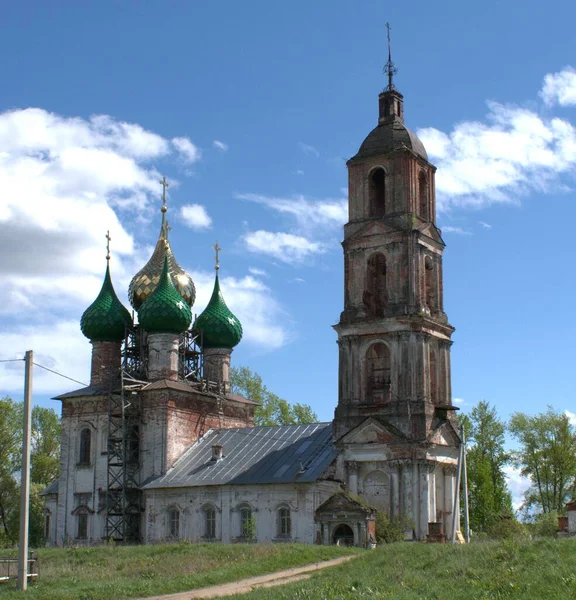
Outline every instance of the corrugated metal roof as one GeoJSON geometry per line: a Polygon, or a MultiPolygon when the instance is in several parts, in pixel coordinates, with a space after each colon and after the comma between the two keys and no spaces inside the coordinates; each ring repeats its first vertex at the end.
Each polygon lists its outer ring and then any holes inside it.
{"type": "Polygon", "coordinates": [[[212,485],[305,482],[317,481],[337,455],[333,445],[331,422],[304,425],[223,429],[210,431],[190,448],[165,475],[145,484],[143,489],[212,485]],[[212,445],[223,446],[223,459],[216,461],[212,460],[212,445]]]}
{"type": "Polygon", "coordinates": [[[59,484],[59,480],[57,479],[51,483],[48,487],[43,490],[40,494],[42,496],[54,494],[58,494],[59,484]]]}

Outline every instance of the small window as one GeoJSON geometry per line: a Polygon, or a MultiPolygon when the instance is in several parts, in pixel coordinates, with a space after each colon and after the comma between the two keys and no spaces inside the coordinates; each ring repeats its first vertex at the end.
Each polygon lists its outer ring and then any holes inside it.
{"type": "Polygon", "coordinates": [[[240,512],[241,524],[241,537],[251,539],[255,537],[255,523],[253,518],[252,511],[249,507],[243,507],[240,512]]]}
{"type": "Polygon", "coordinates": [[[213,508],[209,508],[205,510],[205,533],[204,537],[210,539],[216,539],[216,512],[213,508]]]}
{"type": "Polygon", "coordinates": [[[91,432],[89,428],[83,428],[80,434],[79,464],[89,465],[91,461],[91,432]]]}
{"type": "Polygon", "coordinates": [[[87,539],[88,535],[88,514],[85,512],[79,512],[77,515],[77,539],[87,539]]]}
{"type": "Polygon", "coordinates": [[[423,220],[428,221],[429,219],[429,199],[428,184],[426,176],[422,171],[419,176],[419,184],[418,188],[419,192],[419,209],[420,215],[423,220]]]}
{"type": "Polygon", "coordinates": [[[291,535],[291,521],[290,510],[287,508],[280,508],[278,511],[278,529],[277,533],[278,537],[284,537],[289,538],[291,535]]]}
{"type": "Polygon", "coordinates": [[[179,538],[180,534],[180,512],[175,509],[169,511],[169,536],[175,539],[179,538]]]}

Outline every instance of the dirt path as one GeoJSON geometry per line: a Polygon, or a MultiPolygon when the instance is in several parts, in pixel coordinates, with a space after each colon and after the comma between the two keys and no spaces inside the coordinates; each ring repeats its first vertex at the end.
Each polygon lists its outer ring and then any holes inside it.
{"type": "Polygon", "coordinates": [[[266,587],[273,587],[310,578],[313,572],[343,563],[357,557],[359,555],[350,555],[331,560],[294,568],[228,583],[179,593],[142,598],[137,600],[188,600],[204,598],[215,598],[250,592],[255,589],[266,587]]]}

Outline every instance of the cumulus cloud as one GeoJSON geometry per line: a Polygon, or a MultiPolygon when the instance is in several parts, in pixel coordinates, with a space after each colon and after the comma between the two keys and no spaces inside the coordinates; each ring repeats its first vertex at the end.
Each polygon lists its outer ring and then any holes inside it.
{"type": "Polygon", "coordinates": [[[243,239],[246,249],[251,252],[265,254],[286,263],[300,263],[311,256],[325,252],[326,248],[322,243],[311,241],[304,237],[288,233],[280,232],[271,232],[262,230],[258,230],[244,235],[243,239]]]}
{"type": "Polygon", "coordinates": [[[314,199],[299,195],[288,197],[279,197],[248,193],[243,194],[236,194],[235,198],[253,202],[263,205],[270,209],[291,217],[295,219],[297,227],[304,232],[309,232],[314,229],[323,228],[337,228],[344,225],[348,217],[347,199],[314,199]]]}
{"type": "Polygon", "coordinates": [[[541,97],[548,106],[553,106],[557,104],[561,106],[576,106],[576,70],[570,67],[565,67],[561,72],[548,74],[544,77],[544,84],[540,94],[541,97]]]}
{"type": "MultiPolygon", "coordinates": [[[[459,123],[448,133],[433,128],[421,129],[418,133],[438,168],[436,184],[439,209],[445,211],[455,206],[471,206],[480,207],[503,202],[518,202],[519,197],[533,191],[545,192],[566,187],[561,176],[572,171],[576,165],[576,131],[573,125],[566,120],[556,117],[543,116],[532,110],[514,105],[505,105],[489,100],[487,117],[482,121],[466,121],[459,123]]],[[[549,99],[556,98],[559,103],[566,105],[571,104],[573,70],[566,68],[563,72],[546,76],[541,95],[549,99]]]]}
{"type": "Polygon", "coordinates": [[[248,271],[249,271],[252,275],[260,277],[264,276],[268,277],[268,273],[264,270],[259,268],[253,267],[249,267],[248,271]]]}
{"type": "Polygon", "coordinates": [[[224,152],[228,151],[229,147],[226,143],[223,142],[218,140],[214,140],[213,142],[213,146],[218,149],[224,152]]]}
{"type": "Polygon", "coordinates": [[[314,146],[309,145],[302,142],[299,142],[298,145],[301,151],[308,156],[311,156],[319,159],[320,153],[314,146]]]}
{"type": "Polygon", "coordinates": [[[568,418],[570,422],[571,425],[576,426],[576,413],[574,413],[568,410],[565,410],[565,414],[568,418]]]}
{"type": "MultiPolygon", "coordinates": [[[[225,277],[220,280],[221,287],[226,303],[242,324],[244,333],[242,343],[248,343],[267,350],[277,349],[286,344],[289,339],[289,332],[286,326],[289,320],[288,316],[269,288],[262,281],[251,276],[241,278],[225,277]]],[[[196,271],[191,273],[197,288],[197,300],[193,311],[200,313],[207,304],[212,293],[214,282],[214,272],[196,271]]]]}
{"type": "Polygon", "coordinates": [[[174,147],[180,154],[184,162],[192,164],[198,161],[201,157],[201,153],[199,149],[191,142],[189,138],[185,137],[176,137],[172,139],[172,143],[174,147]]]}
{"type": "Polygon", "coordinates": [[[521,474],[520,470],[512,466],[505,466],[503,470],[507,479],[509,489],[512,496],[512,502],[514,510],[519,510],[523,504],[524,498],[524,493],[528,490],[531,485],[530,480],[522,475],[521,474]]]}
{"type": "Polygon", "coordinates": [[[185,225],[195,230],[209,229],[212,224],[212,219],[208,214],[204,206],[197,204],[189,204],[181,206],[180,215],[185,225]]]}
{"type": "MultiPolygon", "coordinates": [[[[86,119],[62,116],[37,108],[0,112],[0,224],[2,228],[0,239],[0,359],[20,358],[27,349],[33,349],[38,362],[85,383],[89,377],[91,345],[80,332],[79,320],[83,310],[93,301],[101,286],[105,267],[105,233],[109,229],[112,239],[111,271],[119,298],[127,305],[126,292],[131,277],[149,258],[152,249],[136,242],[133,233],[150,217],[152,201],[157,205],[161,193],[160,174],[150,163],[158,159],[175,161],[183,152],[189,161],[199,159],[199,154],[188,138],[167,139],[136,124],[120,122],[109,116],[96,116],[86,119]]],[[[284,344],[288,336],[280,321],[281,308],[268,288],[256,285],[253,277],[228,281],[226,289],[227,300],[244,320],[246,342],[269,348],[284,344]],[[251,313],[250,304],[259,308],[251,313]]],[[[22,363],[0,363],[0,393],[22,393],[22,363]]],[[[35,377],[35,391],[39,393],[60,393],[76,385],[40,370],[35,377]]],[[[197,283],[199,295],[210,296],[214,280],[205,275],[197,283]]],[[[196,226],[202,222],[196,214],[196,226]]]]}

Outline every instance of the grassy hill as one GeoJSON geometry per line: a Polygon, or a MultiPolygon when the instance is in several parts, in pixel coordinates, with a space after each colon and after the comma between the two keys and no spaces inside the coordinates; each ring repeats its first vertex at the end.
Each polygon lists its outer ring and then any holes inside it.
{"type": "Polygon", "coordinates": [[[323,571],[306,581],[234,597],[255,600],[306,600],[388,599],[393,600],[477,600],[500,599],[543,600],[576,600],[576,539],[547,540],[518,542],[512,540],[480,543],[463,546],[399,543],[364,552],[361,557],[343,565],[323,571]]]}
{"type": "MultiPolygon", "coordinates": [[[[26,593],[16,591],[15,582],[0,584],[0,600],[32,599],[51,600],[116,600],[177,592],[231,581],[334,558],[352,552],[344,548],[288,544],[265,545],[249,544],[224,545],[220,544],[199,544],[180,543],[148,546],[75,548],[49,548],[38,551],[40,578],[26,593]]],[[[13,552],[0,551],[0,556],[16,556],[13,552]]]]}

